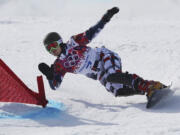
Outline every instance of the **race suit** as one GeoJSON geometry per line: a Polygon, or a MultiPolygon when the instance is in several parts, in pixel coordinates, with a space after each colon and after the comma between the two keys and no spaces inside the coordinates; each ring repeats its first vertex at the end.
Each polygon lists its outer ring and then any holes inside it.
{"type": "Polygon", "coordinates": [[[106,22],[103,22],[103,20],[100,20],[97,24],[86,31],[85,32],[71,37],[69,41],[68,41],[63,49],[64,51],[60,55],[55,61],[53,65],[54,71],[54,76],[53,80],[49,80],[50,87],[55,90],[59,87],[62,81],[65,74],[69,72],[72,73],[78,74],[82,74],[90,78],[97,80],[99,80],[102,85],[104,85],[107,90],[107,91],[111,92],[115,95],[116,95],[116,91],[121,88],[123,88],[123,84],[111,83],[106,81],[107,76],[112,73],[121,72],[122,65],[121,64],[121,60],[117,54],[111,51],[104,47],[98,48],[92,48],[86,45],[103,29],[106,22]]]}

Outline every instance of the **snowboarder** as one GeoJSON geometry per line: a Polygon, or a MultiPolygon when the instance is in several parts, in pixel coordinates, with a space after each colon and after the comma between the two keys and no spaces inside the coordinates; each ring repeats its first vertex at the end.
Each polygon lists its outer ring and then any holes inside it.
{"type": "Polygon", "coordinates": [[[119,7],[114,7],[108,10],[97,24],[90,28],[86,31],[80,34],[71,37],[67,43],[64,43],[61,37],[58,33],[54,32],[49,33],[45,38],[43,43],[47,51],[51,54],[57,57],[54,63],[50,67],[45,63],[40,63],[38,67],[41,72],[46,76],[49,82],[50,86],[53,90],[57,89],[60,85],[63,79],[64,75],[68,72],[78,74],[82,74],[92,79],[99,80],[102,85],[104,85],[108,92],[113,93],[115,97],[120,96],[128,96],[138,94],[142,94],[142,95],[146,94],[149,99],[155,90],[167,87],[161,83],[157,81],[153,81],[145,80],[137,75],[135,74],[131,74],[127,72],[123,72],[122,69],[121,60],[118,54],[104,47],[98,48],[92,48],[87,45],[104,27],[111,19],[115,14],[119,12],[119,7]]]}

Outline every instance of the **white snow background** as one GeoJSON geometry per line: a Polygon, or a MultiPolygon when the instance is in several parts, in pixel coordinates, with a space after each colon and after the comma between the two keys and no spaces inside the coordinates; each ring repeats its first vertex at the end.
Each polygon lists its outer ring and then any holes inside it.
{"type": "Polygon", "coordinates": [[[138,74],[145,79],[158,80],[166,84],[173,82],[172,90],[176,92],[170,97],[156,107],[151,109],[146,109],[146,96],[137,96],[115,98],[109,93],[97,81],[91,80],[81,75],[68,74],[66,75],[60,88],[56,91],[51,90],[46,79],[44,78],[47,99],[53,102],[54,108],[49,108],[43,109],[40,107],[33,105],[10,103],[0,103],[0,135],[98,135],[180,135],[180,13],[180,0],[82,0],[0,0],[0,57],[23,81],[32,90],[37,91],[36,75],[37,76],[42,74],[38,71],[38,63],[43,62],[50,64],[56,59],[46,51],[42,43],[43,39],[48,32],[54,31],[59,32],[65,41],[66,41],[73,35],[83,32],[96,23],[108,9],[114,6],[118,6],[120,10],[105,27],[101,33],[88,45],[92,47],[99,47],[103,45],[119,54],[122,60],[123,70],[138,74]],[[3,115],[6,114],[7,118],[3,115]]]}

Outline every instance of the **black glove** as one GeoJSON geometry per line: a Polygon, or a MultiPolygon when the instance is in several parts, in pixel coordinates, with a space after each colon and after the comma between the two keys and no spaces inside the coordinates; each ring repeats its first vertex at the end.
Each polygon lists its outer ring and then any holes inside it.
{"type": "Polygon", "coordinates": [[[54,74],[53,66],[52,64],[50,68],[46,63],[40,63],[38,66],[39,70],[46,76],[48,80],[53,80],[54,74]]]}
{"type": "Polygon", "coordinates": [[[102,18],[103,22],[109,22],[110,20],[113,16],[115,14],[119,12],[119,8],[118,7],[114,7],[110,9],[109,9],[105,15],[104,13],[104,16],[102,18]]]}

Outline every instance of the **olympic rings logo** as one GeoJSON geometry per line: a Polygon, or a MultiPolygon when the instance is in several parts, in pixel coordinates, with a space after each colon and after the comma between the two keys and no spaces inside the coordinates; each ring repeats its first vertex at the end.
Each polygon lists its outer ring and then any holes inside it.
{"type": "Polygon", "coordinates": [[[69,68],[75,66],[79,59],[79,57],[76,51],[72,51],[71,55],[67,57],[67,60],[64,64],[64,66],[65,68],[69,68]]]}

